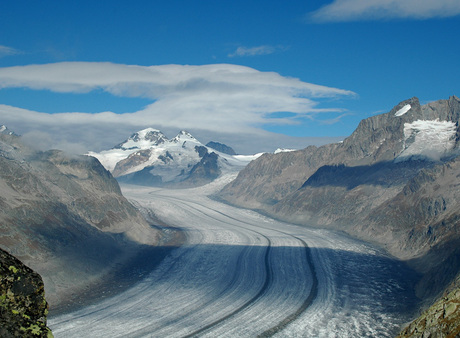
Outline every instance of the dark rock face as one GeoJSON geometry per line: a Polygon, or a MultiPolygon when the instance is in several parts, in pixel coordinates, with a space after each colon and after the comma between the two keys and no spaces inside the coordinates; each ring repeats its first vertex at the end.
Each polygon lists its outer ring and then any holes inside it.
{"type": "Polygon", "coordinates": [[[113,266],[125,258],[128,252],[132,251],[135,243],[154,244],[156,238],[149,226],[138,211],[123,197],[117,182],[112,176],[95,158],[84,156],[69,156],[59,151],[37,152],[23,145],[19,137],[0,134],[0,247],[10,252],[43,276],[48,299],[53,308],[66,301],[66,294],[82,288],[88,283],[103,275],[113,266]]]}
{"type": "Polygon", "coordinates": [[[41,277],[31,269],[26,266],[20,261],[3,250],[0,249],[0,336],[5,338],[10,337],[53,337],[52,333],[46,325],[47,321],[48,305],[45,299],[44,285],[41,277]]]}
{"type": "Polygon", "coordinates": [[[208,155],[208,149],[206,147],[202,146],[195,146],[195,150],[198,154],[200,158],[203,158],[207,153],[208,155]]]}
{"type": "Polygon", "coordinates": [[[236,152],[230,147],[224,144],[217,142],[211,141],[206,144],[207,148],[208,147],[223,153],[230,155],[236,155],[236,152]]]}
{"type": "Polygon", "coordinates": [[[221,174],[221,170],[218,164],[218,156],[215,152],[210,153],[210,154],[206,152],[202,157],[202,159],[195,165],[191,168],[188,178],[184,182],[188,183],[199,184],[203,184],[211,181],[215,179],[221,174]]]}

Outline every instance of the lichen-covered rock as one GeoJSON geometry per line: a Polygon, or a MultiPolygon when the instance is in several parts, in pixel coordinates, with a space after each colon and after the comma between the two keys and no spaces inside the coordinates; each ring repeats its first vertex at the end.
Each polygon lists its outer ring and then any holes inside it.
{"type": "Polygon", "coordinates": [[[53,337],[52,333],[46,325],[48,310],[48,305],[45,299],[44,286],[41,276],[26,266],[20,261],[6,252],[0,249],[0,337],[53,337]]]}
{"type": "Polygon", "coordinates": [[[415,320],[401,332],[398,338],[420,337],[441,338],[460,337],[460,287],[450,292],[440,299],[423,313],[420,317],[415,320]]]}

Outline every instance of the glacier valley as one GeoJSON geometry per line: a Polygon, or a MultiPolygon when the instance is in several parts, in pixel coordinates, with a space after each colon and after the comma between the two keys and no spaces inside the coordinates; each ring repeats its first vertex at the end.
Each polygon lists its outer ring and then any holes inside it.
{"type": "Polygon", "coordinates": [[[417,308],[413,291],[413,284],[417,277],[411,269],[374,246],[351,238],[339,232],[297,226],[275,220],[249,210],[237,208],[209,198],[235,177],[228,174],[211,183],[198,188],[182,189],[170,189],[123,185],[123,194],[146,213],[152,213],[165,224],[182,229],[186,241],[173,251],[152,271],[132,287],[106,299],[72,312],[52,316],[47,322],[56,337],[182,337],[191,336],[214,337],[252,337],[256,336],[299,337],[393,337],[412,318],[417,308]]]}

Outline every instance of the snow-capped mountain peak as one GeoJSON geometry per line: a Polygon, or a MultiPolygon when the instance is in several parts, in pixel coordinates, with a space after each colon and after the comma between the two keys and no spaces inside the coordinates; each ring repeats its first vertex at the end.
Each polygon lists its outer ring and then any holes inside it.
{"type": "Polygon", "coordinates": [[[133,134],[125,141],[111,149],[97,153],[89,151],[88,155],[98,158],[107,170],[111,171],[114,176],[126,182],[137,183],[141,181],[146,184],[157,185],[165,183],[178,183],[193,177],[192,182],[202,182],[207,179],[214,179],[222,170],[234,172],[240,170],[254,158],[252,156],[241,157],[225,154],[204,145],[188,132],[183,130],[178,133],[174,138],[169,139],[159,130],[152,128],[147,128],[133,134]]]}
{"type": "Polygon", "coordinates": [[[0,125],[0,133],[3,134],[12,135],[16,135],[13,131],[9,130],[5,125],[0,125]]]}
{"type": "Polygon", "coordinates": [[[150,147],[159,145],[168,141],[167,137],[160,131],[156,129],[152,128],[147,128],[137,132],[133,134],[125,141],[114,147],[114,149],[132,150],[133,149],[149,149],[150,147]]]}
{"type": "Polygon", "coordinates": [[[182,143],[185,141],[190,141],[196,143],[200,143],[196,138],[192,136],[189,132],[183,130],[181,131],[180,131],[178,135],[171,140],[171,142],[178,143],[182,143]]]}

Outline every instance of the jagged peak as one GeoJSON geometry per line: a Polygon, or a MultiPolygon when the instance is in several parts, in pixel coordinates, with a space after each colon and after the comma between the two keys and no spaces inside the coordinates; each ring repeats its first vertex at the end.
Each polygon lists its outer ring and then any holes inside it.
{"type": "Polygon", "coordinates": [[[177,135],[177,136],[170,141],[175,142],[179,142],[185,140],[190,140],[197,141],[197,139],[187,131],[183,130],[181,130],[177,135]]]}
{"type": "Polygon", "coordinates": [[[145,149],[150,147],[154,145],[158,145],[168,141],[168,139],[160,130],[153,128],[147,128],[134,133],[126,140],[113,148],[114,149],[145,149]]]}
{"type": "Polygon", "coordinates": [[[400,117],[404,115],[411,110],[414,112],[417,111],[420,106],[420,103],[418,98],[416,97],[412,97],[412,98],[402,101],[395,106],[394,105],[393,109],[388,113],[393,116],[400,117]]]}
{"type": "Polygon", "coordinates": [[[0,132],[1,134],[12,135],[16,135],[13,131],[9,130],[5,125],[0,125],[0,132]]]}
{"type": "Polygon", "coordinates": [[[159,130],[154,128],[147,128],[133,134],[130,138],[134,139],[149,140],[156,140],[161,138],[162,139],[167,140],[166,136],[159,130]]]}

